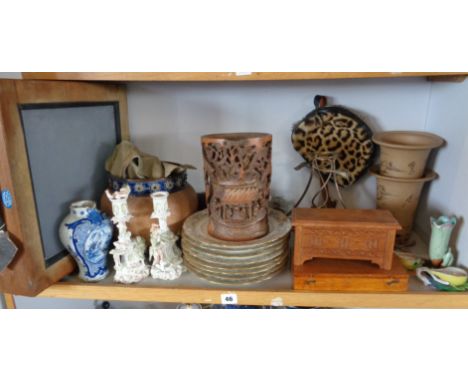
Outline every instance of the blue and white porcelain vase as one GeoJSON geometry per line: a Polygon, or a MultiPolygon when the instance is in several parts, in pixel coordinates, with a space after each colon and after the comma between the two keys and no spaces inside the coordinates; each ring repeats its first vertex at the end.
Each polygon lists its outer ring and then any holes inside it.
{"type": "Polygon", "coordinates": [[[113,226],[109,218],[103,213],[96,209],[96,202],[85,200],[75,202],[70,205],[70,213],[65,217],[60,226],[59,231],[60,240],[77,262],[79,269],[79,276],[82,280],[91,282],[102,280],[108,275],[109,271],[107,263],[109,248],[113,233],[113,226]]]}

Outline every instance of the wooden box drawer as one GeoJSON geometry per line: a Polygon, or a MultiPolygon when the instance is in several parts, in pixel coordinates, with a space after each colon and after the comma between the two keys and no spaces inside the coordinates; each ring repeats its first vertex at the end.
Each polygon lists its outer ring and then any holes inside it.
{"type": "Polygon", "coordinates": [[[398,260],[392,262],[392,268],[389,270],[380,269],[376,266],[366,261],[356,261],[329,259],[317,259],[300,266],[293,266],[293,287],[297,290],[326,291],[336,291],[389,292],[406,291],[408,287],[409,275],[398,260]]]}

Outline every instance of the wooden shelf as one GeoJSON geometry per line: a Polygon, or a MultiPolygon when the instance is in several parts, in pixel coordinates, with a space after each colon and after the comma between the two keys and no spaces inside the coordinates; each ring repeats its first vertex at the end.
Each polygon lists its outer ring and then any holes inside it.
{"type": "Polygon", "coordinates": [[[292,279],[289,270],[273,279],[252,287],[218,287],[203,281],[189,273],[185,274],[177,281],[167,282],[148,279],[139,284],[125,285],[113,283],[111,277],[99,283],[82,283],[75,277],[52,285],[37,297],[131,301],[148,302],[159,302],[221,304],[221,294],[229,292],[236,293],[239,305],[265,305],[317,307],[358,308],[468,308],[468,292],[438,292],[425,287],[413,275],[410,280],[410,290],[406,292],[355,293],[295,291],[291,289],[292,279]]]}
{"type": "MultiPolygon", "coordinates": [[[[112,277],[98,283],[83,283],[75,277],[70,277],[47,288],[38,297],[156,302],[193,303],[221,304],[221,295],[228,291],[237,294],[238,304],[247,305],[273,305],[317,307],[366,308],[468,308],[468,293],[437,292],[424,287],[421,282],[412,278],[408,292],[365,293],[361,292],[312,292],[292,290],[292,276],[287,271],[273,279],[258,285],[246,287],[218,287],[203,281],[191,274],[187,274],[177,281],[165,282],[149,279],[139,284],[127,285],[112,283],[112,277]]],[[[113,81],[117,82],[134,81],[260,81],[342,79],[374,78],[425,77],[433,79],[456,80],[463,79],[468,73],[448,73],[430,72],[392,73],[388,72],[332,73],[321,72],[309,73],[254,73],[246,75],[240,75],[233,73],[79,73],[23,73],[23,79],[92,81],[113,81]]]]}
{"type": "Polygon", "coordinates": [[[426,77],[437,80],[456,81],[462,81],[468,73],[464,72],[256,72],[248,73],[226,72],[22,72],[23,79],[50,80],[106,81],[114,81],[118,82],[133,81],[158,81],[167,82],[190,81],[254,81],[309,80],[338,79],[379,78],[422,77],[426,77]]]}

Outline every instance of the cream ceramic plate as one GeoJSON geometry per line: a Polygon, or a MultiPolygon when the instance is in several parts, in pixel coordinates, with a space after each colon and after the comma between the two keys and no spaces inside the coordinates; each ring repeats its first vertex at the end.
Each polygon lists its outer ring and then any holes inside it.
{"type": "Polygon", "coordinates": [[[239,257],[239,258],[251,256],[253,253],[257,253],[260,251],[268,251],[278,247],[284,244],[284,242],[288,240],[289,236],[287,235],[280,238],[261,247],[256,246],[251,248],[243,248],[239,249],[233,248],[225,248],[213,247],[205,244],[199,241],[193,239],[187,236],[183,236],[182,243],[186,245],[197,249],[203,251],[209,255],[217,255],[221,254],[227,257],[239,257]]]}
{"type": "Polygon", "coordinates": [[[214,277],[215,278],[223,278],[231,280],[255,279],[264,275],[275,271],[279,268],[281,268],[286,264],[286,259],[283,259],[282,261],[267,268],[263,269],[256,270],[255,272],[235,272],[215,269],[215,270],[208,269],[195,266],[191,263],[186,261],[186,265],[191,268],[195,271],[195,273],[203,275],[208,278],[214,277]]]}
{"type": "Polygon", "coordinates": [[[182,247],[184,253],[188,251],[194,256],[209,263],[230,265],[233,264],[237,265],[257,263],[267,261],[274,257],[288,247],[288,242],[279,243],[275,246],[264,250],[256,250],[256,252],[252,252],[248,255],[242,256],[234,256],[220,252],[216,253],[209,253],[204,250],[183,242],[182,247]]]}
{"type": "Polygon", "coordinates": [[[197,262],[196,258],[192,257],[190,251],[186,252],[184,256],[184,262],[191,271],[200,277],[212,282],[219,283],[240,284],[244,284],[262,281],[274,274],[283,269],[288,260],[289,250],[290,249],[286,248],[279,252],[276,257],[264,263],[248,265],[241,268],[219,266],[215,264],[207,265],[201,262],[197,262]]]}
{"type": "Polygon", "coordinates": [[[195,274],[213,283],[222,284],[238,285],[256,283],[272,277],[283,269],[288,262],[289,254],[289,233],[292,225],[286,215],[279,211],[269,210],[269,233],[264,237],[250,241],[238,242],[225,241],[213,237],[208,234],[208,212],[204,210],[189,217],[184,224],[182,232],[182,247],[185,264],[195,274]]]}
{"type": "Polygon", "coordinates": [[[208,224],[208,213],[206,209],[190,216],[184,223],[182,233],[182,238],[187,237],[205,247],[216,248],[222,250],[232,250],[237,251],[244,250],[250,250],[254,248],[262,248],[281,239],[289,233],[291,229],[291,225],[290,221],[286,215],[279,211],[270,209],[268,218],[269,222],[269,232],[266,236],[254,240],[238,242],[232,242],[218,239],[209,235],[207,230],[208,224]]]}
{"type": "Polygon", "coordinates": [[[207,263],[191,255],[193,254],[189,252],[185,253],[184,260],[190,262],[194,266],[201,268],[199,269],[213,270],[217,270],[229,272],[254,272],[258,270],[265,270],[270,268],[282,262],[287,255],[286,249],[281,250],[275,257],[265,262],[260,263],[246,264],[240,265],[230,264],[226,266],[212,263],[207,263]]]}
{"type": "Polygon", "coordinates": [[[184,258],[188,259],[195,263],[199,264],[200,266],[204,266],[213,268],[226,269],[251,269],[257,267],[267,266],[281,258],[283,258],[287,252],[287,248],[285,248],[280,251],[272,255],[272,257],[266,260],[257,262],[241,263],[222,263],[208,262],[193,255],[193,253],[189,251],[186,252],[184,258]]]}
{"type": "Polygon", "coordinates": [[[190,270],[198,276],[212,283],[219,284],[243,285],[261,282],[266,280],[274,276],[282,271],[287,262],[286,258],[284,262],[276,267],[263,273],[260,273],[253,276],[249,275],[245,276],[240,276],[228,277],[224,275],[218,274],[212,274],[203,270],[192,267],[192,264],[186,263],[189,270],[190,270]]]}

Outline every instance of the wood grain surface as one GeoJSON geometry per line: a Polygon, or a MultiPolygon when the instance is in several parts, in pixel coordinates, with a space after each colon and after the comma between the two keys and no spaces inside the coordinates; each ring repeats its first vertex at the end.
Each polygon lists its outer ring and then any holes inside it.
{"type": "Polygon", "coordinates": [[[267,81],[301,80],[343,79],[370,78],[388,78],[411,77],[435,77],[440,81],[447,79],[454,78],[458,81],[465,77],[468,73],[462,72],[246,72],[242,73],[234,72],[22,72],[23,79],[60,80],[95,81],[161,81],[165,82],[190,81],[267,81]]]}
{"type": "Polygon", "coordinates": [[[301,266],[293,267],[294,289],[302,290],[321,291],[349,291],[353,292],[364,291],[374,292],[397,291],[406,291],[408,287],[409,274],[403,267],[398,259],[394,259],[390,270],[381,269],[369,262],[352,260],[320,259],[314,259],[301,266]]]}
{"type": "Polygon", "coordinates": [[[85,283],[77,281],[60,282],[52,285],[41,293],[39,297],[133,301],[148,302],[159,302],[217,304],[221,304],[221,294],[230,293],[236,293],[238,304],[249,305],[265,305],[317,307],[354,308],[468,308],[468,292],[441,292],[422,288],[419,281],[413,279],[408,291],[404,292],[316,292],[291,290],[290,278],[285,284],[276,286],[272,282],[272,288],[268,289],[250,287],[249,289],[229,288],[211,288],[203,285],[182,286],[176,285],[168,286],[141,284],[127,285],[103,283],[85,283]]]}
{"type": "Polygon", "coordinates": [[[30,174],[26,146],[19,109],[19,105],[30,104],[100,102],[118,102],[121,122],[121,134],[123,138],[129,138],[127,115],[127,105],[125,89],[121,86],[109,84],[92,84],[81,82],[56,82],[46,81],[0,80],[0,185],[2,189],[8,188],[12,196],[13,208],[5,208],[2,203],[2,213],[10,236],[18,247],[18,254],[4,271],[0,272],[0,291],[21,295],[33,296],[75,269],[75,263],[68,255],[47,268],[45,265],[33,187],[30,174]]]}

